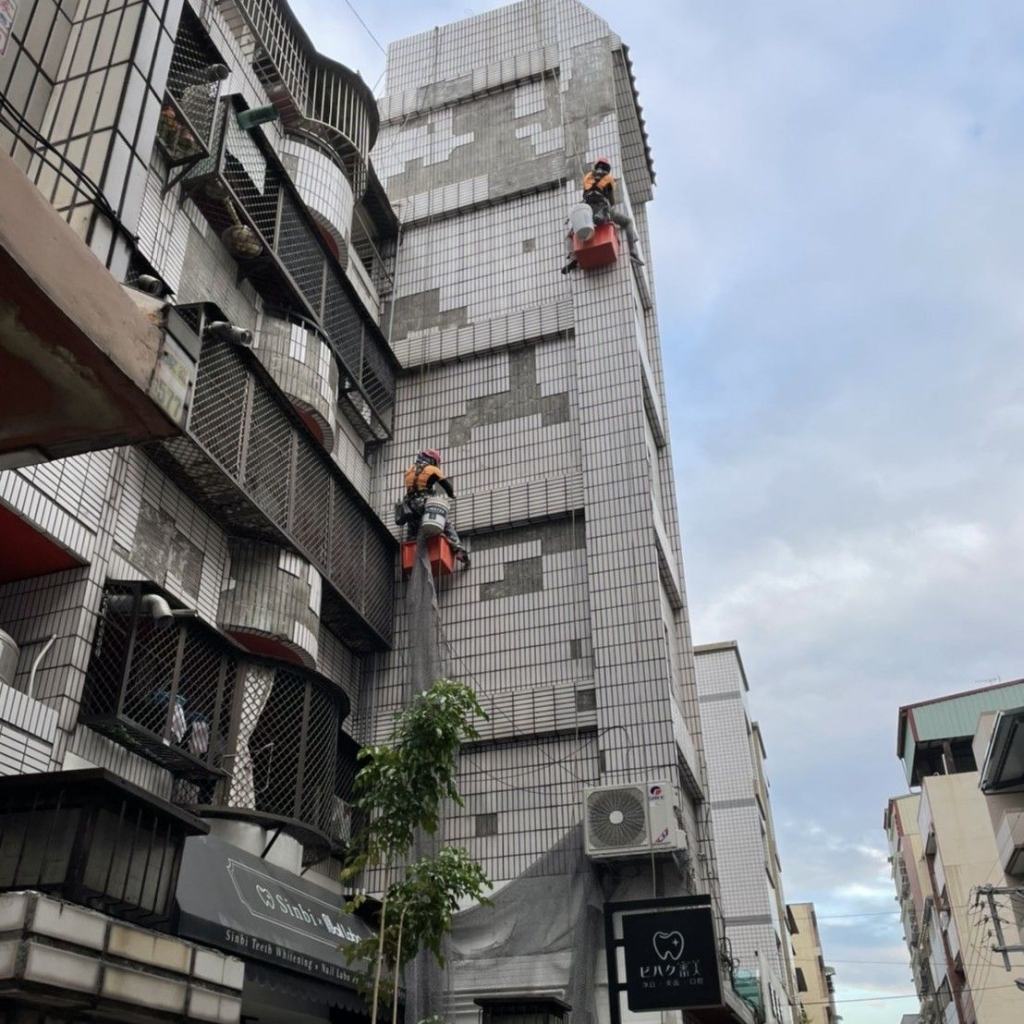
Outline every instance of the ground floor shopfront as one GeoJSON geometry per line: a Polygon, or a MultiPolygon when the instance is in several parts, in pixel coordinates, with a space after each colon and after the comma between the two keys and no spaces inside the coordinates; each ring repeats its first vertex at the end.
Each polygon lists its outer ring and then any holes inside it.
{"type": "Polygon", "coordinates": [[[363,921],[342,912],[342,898],[301,876],[301,846],[295,871],[266,859],[277,842],[277,855],[291,841],[273,831],[257,848],[264,856],[208,832],[211,825],[100,768],[0,778],[0,1024],[156,1024],[162,1022],[225,1024],[363,1024],[369,1016],[341,947],[372,932],[363,921]]]}
{"type": "Polygon", "coordinates": [[[355,990],[355,976],[341,949],[343,944],[371,934],[368,924],[341,911],[341,898],[297,874],[213,836],[196,837],[186,842],[178,886],[178,934],[233,955],[243,961],[242,1019],[279,1024],[356,1024],[369,1018],[367,1007],[355,990]]]}

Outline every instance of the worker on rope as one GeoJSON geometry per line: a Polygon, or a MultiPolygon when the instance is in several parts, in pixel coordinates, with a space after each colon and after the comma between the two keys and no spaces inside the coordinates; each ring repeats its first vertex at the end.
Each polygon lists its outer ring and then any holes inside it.
{"type": "MultiPolygon", "coordinates": [[[[406,525],[408,541],[417,538],[429,497],[435,486],[439,486],[450,499],[454,499],[454,491],[450,482],[440,470],[441,454],[437,449],[426,449],[416,454],[413,464],[405,469],[404,480],[406,492],[402,501],[396,504],[395,521],[397,525],[406,525]]],[[[449,514],[445,520],[444,533],[456,559],[462,562],[464,568],[469,568],[470,561],[469,555],[459,538],[453,524],[452,518],[449,514]]]]}
{"type": "MultiPolygon", "coordinates": [[[[616,209],[616,180],[611,174],[611,165],[608,156],[599,156],[595,161],[592,169],[585,174],[582,181],[583,201],[591,210],[594,224],[599,225],[612,222],[625,231],[631,261],[638,266],[644,265],[637,250],[638,238],[632,218],[620,209],[616,209]]],[[[567,262],[562,269],[563,275],[570,272],[578,266],[573,250],[571,230],[566,240],[567,262]]]]}

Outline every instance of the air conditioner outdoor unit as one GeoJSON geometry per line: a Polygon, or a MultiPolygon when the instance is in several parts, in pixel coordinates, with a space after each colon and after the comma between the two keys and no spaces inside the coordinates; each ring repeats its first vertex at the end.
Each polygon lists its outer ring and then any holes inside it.
{"type": "Polygon", "coordinates": [[[664,780],[652,780],[644,783],[588,788],[584,790],[584,822],[585,852],[593,859],[603,859],[646,856],[653,852],[677,853],[687,848],[686,833],[679,828],[677,816],[678,798],[674,787],[664,780]]]}

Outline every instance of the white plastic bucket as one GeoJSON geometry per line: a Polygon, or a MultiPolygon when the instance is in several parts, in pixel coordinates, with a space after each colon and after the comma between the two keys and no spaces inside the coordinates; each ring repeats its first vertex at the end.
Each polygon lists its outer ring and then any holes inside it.
{"type": "Polygon", "coordinates": [[[435,493],[427,496],[426,502],[420,526],[420,532],[427,538],[439,535],[444,531],[450,506],[448,497],[443,493],[435,493]]]}
{"type": "Polygon", "coordinates": [[[588,242],[594,237],[595,229],[592,207],[585,203],[580,203],[571,208],[569,216],[570,229],[581,242],[588,242]]]}

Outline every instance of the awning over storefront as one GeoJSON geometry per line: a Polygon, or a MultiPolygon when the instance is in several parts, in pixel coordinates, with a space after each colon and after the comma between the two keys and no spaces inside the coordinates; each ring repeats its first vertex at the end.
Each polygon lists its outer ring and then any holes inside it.
{"type": "Polygon", "coordinates": [[[177,890],[179,913],[178,934],[228,951],[248,961],[256,961],[287,970],[347,990],[345,1008],[366,1014],[366,1009],[354,991],[356,976],[339,948],[344,943],[369,936],[373,932],[362,920],[342,912],[340,897],[213,836],[204,836],[186,841],[177,890]]]}

